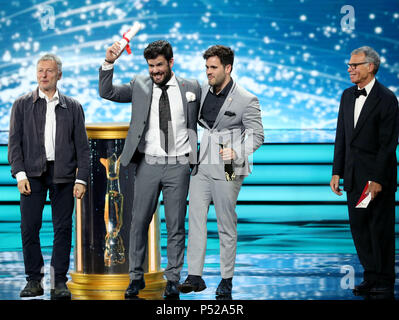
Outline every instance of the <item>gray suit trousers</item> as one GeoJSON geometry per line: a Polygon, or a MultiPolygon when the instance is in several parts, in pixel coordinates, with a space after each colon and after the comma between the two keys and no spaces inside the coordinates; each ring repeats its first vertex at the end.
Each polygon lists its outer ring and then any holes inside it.
{"type": "Polygon", "coordinates": [[[213,179],[209,173],[212,165],[200,164],[198,168],[198,173],[191,178],[189,192],[189,229],[187,253],[188,271],[189,275],[198,275],[202,276],[206,252],[207,236],[207,216],[210,203],[213,201],[215,207],[220,245],[220,258],[221,274],[222,278],[233,278],[236,255],[237,237],[237,215],[235,209],[238,196],[244,177],[239,175],[235,181],[230,181],[213,179]]]}
{"type": "Polygon", "coordinates": [[[148,229],[154,213],[156,209],[160,193],[162,190],[164,203],[167,234],[167,254],[168,262],[164,273],[167,279],[171,281],[180,281],[180,274],[184,261],[185,235],[185,227],[186,205],[190,173],[190,168],[186,158],[186,163],[179,163],[174,156],[174,164],[169,162],[165,162],[164,158],[157,158],[148,156],[144,156],[137,166],[135,180],[132,219],[130,234],[129,263],[129,275],[131,280],[137,280],[142,279],[144,272],[143,267],[148,241],[148,229]],[[162,159],[163,161],[155,162],[162,159]]]}

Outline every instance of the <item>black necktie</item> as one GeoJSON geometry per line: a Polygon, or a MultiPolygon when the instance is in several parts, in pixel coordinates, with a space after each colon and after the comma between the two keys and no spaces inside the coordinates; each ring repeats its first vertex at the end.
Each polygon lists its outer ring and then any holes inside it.
{"type": "Polygon", "coordinates": [[[356,99],[361,95],[367,96],[367,93],[364,87],[363,89],[359,90],[358,89],[354,90],[354,94],[356,99]]]}
{"type": "Polygon", "coordinates": [[[169,142],[169,137],[173,137],[173,133],[171,125],[171,113],[169,101],[167,91],[168,86],[164,86],[160,87],[162,91],[159,102],[159,124],[161,132],[160,138],[161,146],[168,154],[168,147],[173,147],[174,143],[173,138],[169,142]]]}

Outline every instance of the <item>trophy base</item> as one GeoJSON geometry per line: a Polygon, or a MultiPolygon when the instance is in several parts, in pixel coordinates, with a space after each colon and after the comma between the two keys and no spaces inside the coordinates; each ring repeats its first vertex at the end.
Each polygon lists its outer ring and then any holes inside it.
{"type": "MultiPolygon", "coordinates": [[[[71,292],[73,300],[123,300],[125,299],[124,295],[130,281],[128,274],[86,274],[74,272],[70,274],[73,279],[66,284],[71,292]]],[[[163,296],[166,285],[166,281],[163,277],[163,271],[158,272],[146,273],[144,277],[146,288],[140,291],[138,297],[140,298],[152,300],[158,300],[163,299],[163,296]]]]}

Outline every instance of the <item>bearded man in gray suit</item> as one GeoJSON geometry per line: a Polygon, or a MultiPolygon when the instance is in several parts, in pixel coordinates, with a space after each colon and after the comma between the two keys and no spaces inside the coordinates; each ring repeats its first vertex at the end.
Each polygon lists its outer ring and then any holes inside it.
{"type": "Polygon", "coordinates": [[[257,97],[247,91],[236,83],[231,77],[234,58],[234,52],[228,47],[217,45],[208,49],[203,56],[206,61],[206,71],[209,83],[202,87],[202,98],[199,116],[199,124],[205,129],[200,144],[199,158],[198,165],[194,168],[189,190],[189,232],[187,253],[188,271],[188,276],[184,283],[179,286],[179,290],[184,293],[204,290],[206,286],[202,277],[206,250],[207,230],[206,226],[209,206],[212,200],[216,211],[220,245],[220,262],[222,279],[216,291],[216,296],[227,296],[231,295],[237,243],[237,216],[235,209],[239,192],[244,179],[250,172],[248,156],[263,144],[264,136],[260,107],[257,97]]]}
{"type": "Polygon", "coordinates": [[[174,63],[172,47],[167,41],[160,40],[149,44],[143,53],[148,65],[149,75],[136,75],[129,84],[119,85],[112,85],[113,64],[119,56],[119,43],[115,42],[106,52],[106,59],[100,70],[99,92],[101,97],[116,102],[128,102],[132,104],[130,126],[121,157],[121,164],[125,166],[132,162],[136,164],[136,169],[129,253],[129,273],[131,281],[125,293],[126,298],[134,297],[145,287],[143,266],[148,239],[148,228],[156,208],[161,189],[162,190],[165,209],[165,217],[168,236],[167,247],[168,264],[165,270],[167,281],[165,297],[179,296],[178,285],[184,260],[186,204],[190,174],[190,165],[197,161],[197,121],[201,91],[197,81],[179,78],[171,71],[174,63]]]}

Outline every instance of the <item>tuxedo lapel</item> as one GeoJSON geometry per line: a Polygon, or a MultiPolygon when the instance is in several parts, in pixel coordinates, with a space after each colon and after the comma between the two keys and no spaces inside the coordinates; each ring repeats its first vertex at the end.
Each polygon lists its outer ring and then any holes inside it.
{"type": "Polygon", "coordinates": [[[346,106],[345,110],[346,109],[348,113],[348,117],[344,117],[346,118],[347,126],[346,126],[349,130],[349,136],[352,136],[354,128],[354,115],[355,101],[355,97],[353,91],[357,89],[356,88],[354,85],[354,90],[351,91],[349,96],[346,100],[345,102],[346,106]]]}
{"type": "MultiPolygon", "coordinates": [[[[378,103],[380,99],[379,95],[378,94],[378,85],[377,81],[376,81],[365,102],[359,116],[356,126],[353,131],[352,139],[354,139],[359,132],[366,121],[370,113],[378,103]]],[[[353,120],[353,115],[352,118],[353,120]]]]}

